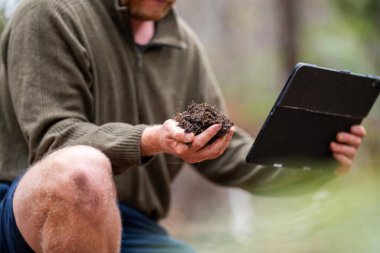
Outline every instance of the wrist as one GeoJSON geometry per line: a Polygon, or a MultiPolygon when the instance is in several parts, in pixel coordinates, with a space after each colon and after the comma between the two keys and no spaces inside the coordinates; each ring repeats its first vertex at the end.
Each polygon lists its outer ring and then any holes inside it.
{"type": "Polygon", "coordinates": [[[161,125],[154,125],[152,126],[148,126],[143,132],[141,137],[140,148],[140,152],[142,157],[152,156],[157,154],[163,152],[163,150],[160,144],[159,138],[160,134],[161,125]]]}

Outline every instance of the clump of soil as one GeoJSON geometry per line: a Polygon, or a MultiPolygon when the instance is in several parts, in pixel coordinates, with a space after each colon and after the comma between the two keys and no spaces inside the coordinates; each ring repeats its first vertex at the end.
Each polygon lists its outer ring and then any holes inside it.
{"type": "Polygon", "coordinates": [[[212,143],[219,138],[224,136],[228,133],[230,129],[234,124],[226,116],[221,113],[217,111],[216,106],[212,106],[205,103],[198,104],[193,102],[187,106],[187,110],[181,113],[177,113],[173,119],[178,122],[178,126],[184,129],[186,133],[194,133],[196,136],[211,126],[215,124],[220,124],[222,127],[218,133],[208,142],[208,144],[212,143]]]}

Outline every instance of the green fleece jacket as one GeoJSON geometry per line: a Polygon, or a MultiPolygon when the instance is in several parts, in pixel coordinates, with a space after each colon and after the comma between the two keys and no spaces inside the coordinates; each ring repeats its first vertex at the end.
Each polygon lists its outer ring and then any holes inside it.
{"type": "MultiPolygon", "coordinates": [[[[140,157],[140,139],[145,127],[152,124],[161,124],[177,112],[185,110],[189,102],[206,102],[226,111],[220,90],[216,82],[199,41],[183,20],[173,10],[162,20],[157,23],[154,38],[141,53],[135,46],[126,8],[119,6],[118,0],[26,0],[18,9],[2,34],[1,46],[0,94],[0,181],[10,181],[47,153],[65,146],[83,144],[98,148],[108,156],[112,163],[119,199],[153,218],[160,218],[166,215],[170,204],[170,184],[183,165],[183,161],[167,154],[160,154],[146,161],[140,157]]],[[[331,177],[325,173],[256,167],[243,162],[253,140],[238,128],[227,151],[217,159],[195,164],[195,169],[210,180],[219,184],[242,187],[260,194],[283,193],[286,185],[313,185],[313,181],[319,185],[331,177]]]]}

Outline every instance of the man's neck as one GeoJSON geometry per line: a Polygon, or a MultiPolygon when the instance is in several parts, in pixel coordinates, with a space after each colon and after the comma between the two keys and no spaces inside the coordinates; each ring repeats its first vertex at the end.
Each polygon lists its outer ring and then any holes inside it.
{"type": "Polygon", "coordinates": [[[134,36],[134,40],[136,44],[142,45],[146,45],[150,42],[154,35],[155,29],[154,21],[144,21],[133,19],[131,19],[131,23],[134,36]]]}

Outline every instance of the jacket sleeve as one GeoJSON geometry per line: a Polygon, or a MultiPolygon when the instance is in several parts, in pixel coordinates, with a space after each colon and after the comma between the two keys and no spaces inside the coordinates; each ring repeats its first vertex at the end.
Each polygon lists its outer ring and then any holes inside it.
{"type": "MultiPolygon", "coordinates": [[[[237,128],[230,145],[227,149],[224,154],[216,159],[194,164],[198,172],[210,180],[218,184],[229,186],[234,186],[242,188],[256,194],[262,195],[283,196],[306,193],[317,189],[330,180],[334,178],[332,171],[314,170],[302,170],[256,166],[245,162],[245,158],[254,140],[246,133],[241,129],[237,128]]],[[[196,41],[199,52],[199,59],[198,78],[203,96],[202,100],[212,105],[216,105],[220,110],[226,113],[226,106],[222,94],[200,43],[196,41]]]]}
{"type": "Polygon", "coordinates": [[[304,170],[266,167],[245,163],[245,157],[249,150],[253,140],[240,129],[237,130],[230,145],[222,156],[216,159],[196,164],[194,165],[200,173],[215,183],[227,186],[232,186],[239,187],[256,194],[260,195],[281,196],[296,195],[310,192],[318,189],[324,184],[334,178],[332,171],[316,170],[304,170]]]}
{"type": "Polygon", "coordinates": [[[94,101],[91,88],[92,82],[91,67],[89,57],[72,20],[67,14],[49,1],[30,1],[28,8],[22,8],[14,17],[11,24],[11,33],[8,39],[7,70],[8,82],[14,109],[19,124],[29,148],[29,162],[32,163],[40,159],[48,152],[68,145],[89,145],[101,150],[110,158],[115,173],[119,173],[128,168],[136,166],[141,164],[140,151],[140,137],[146,125],[134,126],[122,123],[110,123],[102,125],[93,124],[94,112],[94,101]]]}

